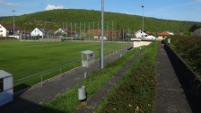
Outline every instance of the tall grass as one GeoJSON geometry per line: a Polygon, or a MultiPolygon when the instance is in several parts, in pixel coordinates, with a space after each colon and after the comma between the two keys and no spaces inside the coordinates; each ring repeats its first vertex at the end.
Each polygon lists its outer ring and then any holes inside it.
{"type": "Polygon", "coordinates": [[[115,87],[104,99],[104,101],[100,103],[96,112],[101,113],[149,113],[153,112],[154,99],[155,95],[156,81],[155,79],[156,75],[155,69],[156,63],[156,59],[158,44],[158,42],[154,42],[149,46],[137,60],[130,69],[126,72],[122,81],[117,85],[115,87]]]}
{"type": "Polygon", "coordinates": [[[103,69],[95,72],[90,75],[81,83],[77,85],[65,93],[58,96],[50,102],[45,104],[44,108],[41,110],[35,112],[40,113],[53,113],[54,111],[54,110],[62,112],[63,113],[69,113],[73,112],[78,108],[82,106],[84,106],[84,102],[82,102],[78,101],[78,97],[77,92],[79,85],[84,85],[86,86],[87,94],[88,98],[93,94],[108,80],[120,70],[130,59],[134,57],[139,50],[135,49],[137,50],[126,52],[128,53],[124,56],[110,63],[103,69]],[[55,109],[53,110],[51,109],[55,109]]]}

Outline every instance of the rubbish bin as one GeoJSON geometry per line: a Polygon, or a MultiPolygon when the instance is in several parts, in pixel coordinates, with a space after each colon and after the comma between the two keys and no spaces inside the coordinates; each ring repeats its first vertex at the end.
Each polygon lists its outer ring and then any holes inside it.
{"type": "Polygon", "coordinates": [[[82,101],[86,99],[86,88],[83,84],[83,86],[80,86],[78,89],[78,100],[82,101]]]}

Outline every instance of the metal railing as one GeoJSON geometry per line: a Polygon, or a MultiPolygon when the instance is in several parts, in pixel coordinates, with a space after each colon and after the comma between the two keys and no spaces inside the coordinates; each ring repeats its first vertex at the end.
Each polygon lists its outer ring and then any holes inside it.
{"type": "MultiPolygon", "coordinates": [[[[65,64],[52,68],[49,69],[44,71],[33,74],[17,80],[14,80],[14,87],[16,87],[21,84],[27,84],[26,81],[29,81],[35,78],[37,80],[35,80],[36,82],[31,83],[33,84],[29,84],[29,87],[36,84],[37,83],[41,82],[41,87],[43,84],[43,82],[51,78],[52,77],[53,77],[56,75],[50,76],[51,75],[47,74],[55,71],[57,76],[58,75],[63,73],[62,70],[63,68],[67,68],[69,66],[70,68],[64,70],[65,72],[71,70],[71,69],[77,67],[75,66],[80,66],[81,60],[82,59],[77,59],[79,60],[76,60],[72,62],[65,64]],[[57,71],[59,72],[56,72],[57,71]],[[39,78],[36,78],[37,77],[39,78]]],[[[26,87],[17,89],[17,91],[19,90],[23,90],[23,89],[28,87],[28,86],[26,87]]]]}
{"type": "MultiPolygon", "coordinates": [[[[55,75],[61,75],[65,72],[69,71],[76,68],[77,67],[81,65],[81,59],[77,59],[72,62],[65,64],[52,68],[48,69],[44,71],[33,74],[20,79],[14,80],[14,87],[17,87],[21,85],[22,84],[26,85],[26,87],[20,88],[16,88],[16,91],[22,90],[26,89],[26,88],[36,84],[39,83],[40,83],[41,87],[46,83],[46,81],[53,77],[55,77],[55,75]],[[69,68],[66,67],[70,66],[69,67],[69,68]],[[52,73],[54,74],[52,75],[51,75],[52,73]],[[66,68],[65,70],[63,69],[66,68]],[[32,83],[29,82],[34,82],[32,83]],[[54,73],[52,72],[56,72],[54,73]],[[36,80],[33,80],[34,79],[36,80]]],[[[127,48],[125,47],[120,47],[118,48],[117,48],[111,51],[106,51],[104,55],[106,58],[109,55],[113,54],[118,51],[124,49],[122,48],[127,48]]],[[[96,58],[97,61],[100,58],[96,58]]]]}

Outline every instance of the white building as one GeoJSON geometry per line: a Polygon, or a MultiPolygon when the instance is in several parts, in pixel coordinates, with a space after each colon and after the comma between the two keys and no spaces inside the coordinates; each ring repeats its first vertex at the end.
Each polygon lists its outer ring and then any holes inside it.
{"type": "Polygon", "coordinates": [[[154,37],[155,36],[149,35],[145,32],[141,30],[140,30],[136,32],[135,31],[135,36],[137,39],[146,40],[156,40],[156,38],[154,37]]]}
{"type": "Polygon", "coordinates": [[[137,30],[139,31],[135,32],[135,37],[138,38],[142,39],[144,37],[148,36],[148,34],[141,30],[137,30]]]}
{"type": "Polygon", "coordinates": [[[165,31],[158,34],[158,40],[162,40],[166,38],[171,35],[175,35],[174,34],[173,32],[165,31]]]}
{"type": "Polygon", "coordinates": [[[0,24],[0,37],[4,37],[8,36],[8,33],[6,29],[3,25],[0,24]]]}
{"type": "Polygon", "coordinates": [[[18,37],[20,34],[20,28],[18,26],[14,25],[15,26],[8,24],[0,24],[0,37],[18,37]]]}
{"type": "Polygon", "coordinates": [[[40,29],[36,28],[31,32],[31,36],[35,37],[36,36],[42,37],[43,39],[44,35],[44,34],[40,29]]]}
{"type": "Polygon", "coordinates": [[[53,33],[55,34],[67,34],[66,31],[61,28],[58,29],[58,30],[53,33]]]}

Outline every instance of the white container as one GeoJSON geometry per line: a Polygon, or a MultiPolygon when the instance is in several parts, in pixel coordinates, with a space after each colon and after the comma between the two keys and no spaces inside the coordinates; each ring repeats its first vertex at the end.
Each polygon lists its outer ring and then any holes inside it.
{"type": "Polygon", "coordinates": [[[86,87],[84,86],[82,86],[78,88],[78,100],[80,100],[81,101],[86,99],[86,87]]]}
{"type": "Polygon", "coordinates": [[[13,76],[9,73],[6,72],[2,70],[0,70],[0,106],[1,106],[12,101],[13,101],[13,76]]]}

